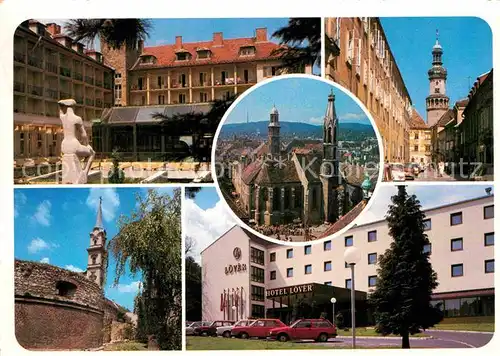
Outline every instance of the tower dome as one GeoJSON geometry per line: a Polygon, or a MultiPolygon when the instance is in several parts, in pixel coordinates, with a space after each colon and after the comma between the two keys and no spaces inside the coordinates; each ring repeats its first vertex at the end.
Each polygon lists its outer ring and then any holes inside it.
{"type": "Polygon", "coordinates": [[[270,114],[279,114],[279,113],[276,107],[273,105],[273,107],[270,112],[270,114]]]}

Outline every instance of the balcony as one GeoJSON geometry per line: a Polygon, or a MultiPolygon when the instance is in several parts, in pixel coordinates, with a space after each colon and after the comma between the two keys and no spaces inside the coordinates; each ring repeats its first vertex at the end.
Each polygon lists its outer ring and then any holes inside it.
{"type": "Polygon", "coordinates": [[[25,84],[26,83],[22,82],[15,81],[14,84],[14,91],[24,93],[25,91],[25,84]]]}
{"type": "Polygon", "coordinates": [[[96,99],[95,104],[96,107],[101,107],[103,106],[103,102],[102,99],[96,99]]]}
{"type": "Polygon", "coordinates": [[[39,58],[35,56],[29,56],[28,59],[28,64],[31,66],[41,69],[43,69],[43,63],[42,59],[39,58]]]}
{"type": "Polygon", "coordinates": [[[45,88],[45,96],[56,100],[58,99],[58,94],[57,90],[49,88],[45,88]]]}
{"type": "Polygon", "coordinates": [[[21,52],[15,51],[14,54],[14,61],[21,63],[25,63],[26,62],[26,58],[25,54],[21,52]]]}
{"type": "Polygon", "coordinates": [[[209,87],[213,84],[211,84],[211,80],[207,80],[202,82],[198,81],[193,81],[192,84],[193,87],[209,87]]]}
{"type": "Polygon", "coordinates": [[[94,85],[94,78],[89,76],[85,76],[84,80],[87,84],[94,85]]]}
{"type": "Polygon", "coordinates": [[[71,70],[69,68],[65,67],[63,67],[61,66],[59,71],[60,75],[67,77],[71,77],[71,70]]]}
{"type": "Polygon", "coordinates": [[[43,96],[43,89],[41,86],[29,85],[28,84],[27,91],[28,93],[34,95],[39,96],[43,96]]]}
{"type": "Polygon", "coordinates": [[[136,85],[138,84],[135,84],[131,85],[131,90],[139,91],[146,90],[146,86],[142,85],[143,86],[136,85]]]}
{"type": "Polygon", "coordinates": [[[75,96],[75,100],[78,105],[83,105],[83,103],[84,101],[82,96],[75,96]]]}
{"type": "Polygon", "coordinates": [[[71,98],[71,93],[63,91],[60,91],[59,96],[59,98],[60,100],[67,99],[71,98]]]}
{"type": "Polygon", "coordinates": [[[88,106],[94,106],[94,100],[89,98],[86,98],[85,101],[85,105],[88,106]]]}
{"type": "Polygon", "coordinates": [[[183,83],[179,83],[176,81],[171,81],[170,89],[188,88],[188,84],[187,82],[183,83]]]}
{"type": "Polygon", "coordinates": [[[81,81],[83,80],[83,76],[81,72],[79,72],[75,71],[73,74],[73,78],[76,80],[81,81]]]}
{"type": "Polygon", "coordinates": [[[45,68],[47,71],[48,72],[56,74],[58,73],[58,68],[56,64],[51,62],[46,62],[45,64],[45,68]]]}

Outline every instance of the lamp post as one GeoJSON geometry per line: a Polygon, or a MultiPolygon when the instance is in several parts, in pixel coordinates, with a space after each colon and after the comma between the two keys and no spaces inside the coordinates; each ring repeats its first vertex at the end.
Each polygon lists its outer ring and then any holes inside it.
{"type": "MultiPolygon", "coordinates": [[[[232,317],[236,316],[234,315],[236,311],[237,307],[234,305],[230,308],[233,310],[232,317]]],[[[237,320],[237,317],[236,318],[237,320]]]]}
{"type": "Polygon", "coordinates": [[[335,297],[332,297],[330,300],[332,304],[332,313],[333,311],[332,320],[332,324],[335,325],[335,305],[336,301],[337,301],[335,297]]]}
{"type": "Polygon", "coordinates": [[[352,246],[346,249],[344,253],[344,258],[346,263],[350,266],[351,270],[351,314],[352,336],[352,346],[353,350],[356,346],[355,339],[355,275],[354,271],[355,265],[361,258],[359,251],[356,247],[352,246]]]}

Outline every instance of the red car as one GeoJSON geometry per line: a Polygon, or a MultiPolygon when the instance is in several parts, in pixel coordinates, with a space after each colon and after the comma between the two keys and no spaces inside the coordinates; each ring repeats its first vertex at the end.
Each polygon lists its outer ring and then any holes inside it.
{"type": "Polygon", "coordinates": [[[281,327],[285,327],[286,325],[278,319],[258,319],[254,321],[254,322],[247,326],[242,326],[234,327],[231,331],[231,335],[239,338],[246,339],[252,337],[262,338],[266,338],[271,330],[277,328],[281,327]]]}
{"type": "Polygon", "coordinates": [[[336,327],[332,323],[325,319],[300,319],[291,325],[272,329],[269,333],[269,338],[278,340],[284,342],[290,340],[312,339],[319,342],[326,342],[329,338],[338,336],[337,335],[336,327]]]}
{"type": "Polygon", "coordinates": [[[199,326],[194,329],[194,335],[200,336],[216,336],[216,329],[217,327],[226,326],[230,326],[234,324],[236,322],[232,321],[213,321],[211,324],[207,325],[203,325],[199,326]]]}

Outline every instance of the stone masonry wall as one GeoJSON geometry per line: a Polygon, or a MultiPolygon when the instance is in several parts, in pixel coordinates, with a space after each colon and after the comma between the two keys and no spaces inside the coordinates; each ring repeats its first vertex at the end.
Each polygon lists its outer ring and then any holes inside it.
{"type": "Polygon", "coordinates": [[[16,337],[20,345],[28,349],[60,350],[93,348],[101,346],[103,342],[103,307],[104,299],[101,288],[92,281],[87,280],[83,274],[70,271],[43,263],[15,260],[15,319],[16,337]]]}

